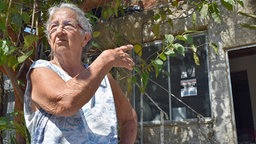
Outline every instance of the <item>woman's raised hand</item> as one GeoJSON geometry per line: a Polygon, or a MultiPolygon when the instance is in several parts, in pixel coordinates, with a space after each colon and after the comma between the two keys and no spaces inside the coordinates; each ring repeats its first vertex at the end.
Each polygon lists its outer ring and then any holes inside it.
{"type": "Polygon", "coordinates": [[[119,48],[105,50],[100,56],[105,58],[102,59],[107,60],[104,62],[108,62],[110,63],[112,67],[118,67],[125,68],[129,70],[132,70],[135,64],[132,58],[132,57],[127,53],[133,49],[133,45],[123,45],[125,46],[117,47],[119,48]]]}

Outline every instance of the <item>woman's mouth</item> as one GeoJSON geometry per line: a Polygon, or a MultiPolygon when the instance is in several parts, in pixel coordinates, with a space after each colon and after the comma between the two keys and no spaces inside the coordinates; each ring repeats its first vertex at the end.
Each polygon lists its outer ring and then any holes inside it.
{"type": "Polygon", "coordinates": [[[56,43],[60,43],[67,42],[67,40],[65,39],[58,39],[57,41],[56,39],[56,43]]]}

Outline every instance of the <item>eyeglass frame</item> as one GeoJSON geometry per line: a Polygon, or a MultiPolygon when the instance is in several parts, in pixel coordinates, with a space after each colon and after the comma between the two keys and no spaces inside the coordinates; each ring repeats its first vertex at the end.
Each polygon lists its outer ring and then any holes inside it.
{"type": "Polygon", "coordinates": [[[50,35],[58,30],[59,27],[61,26],[62,29],[67,31],[71,31],[76,29],[79,28],[84,31],[85,31],[83,27],[77,22],[75,22],[72,20],[65,20],[61,23],[63,24],[59,24],[59,21],[51,22],[48,26],[49,35],[50,35]],[[54,23],[55,25],[53,26],[57,26],[53,28],[55,29],[51,28],[54,23]],[[69,26],[71,27],[69,28],[64,28],[68,26],[69,26]],[[73,24],[74,23],[76,24],[73,24]]]}

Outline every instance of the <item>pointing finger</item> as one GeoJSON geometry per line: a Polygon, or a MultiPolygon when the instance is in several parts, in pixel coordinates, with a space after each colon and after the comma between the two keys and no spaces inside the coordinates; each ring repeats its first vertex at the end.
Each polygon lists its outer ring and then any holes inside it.
{"type": "Polygon", "coordinates": [[[128,51],[133,49],[133,45],[132,45],[128,44],[130,45],[125,45],[118,48],[119,49],[123,50],[124,51],[128,51]]]}

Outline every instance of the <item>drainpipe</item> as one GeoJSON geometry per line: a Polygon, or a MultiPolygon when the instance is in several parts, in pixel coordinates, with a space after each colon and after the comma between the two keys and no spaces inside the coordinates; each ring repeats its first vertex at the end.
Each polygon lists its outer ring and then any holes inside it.
{"type": "Polygon", "coordinates": [[[161,110],[160,113],[161,122],[160,129],[160,144],[164,144],[164,114],[161,110]]]}

